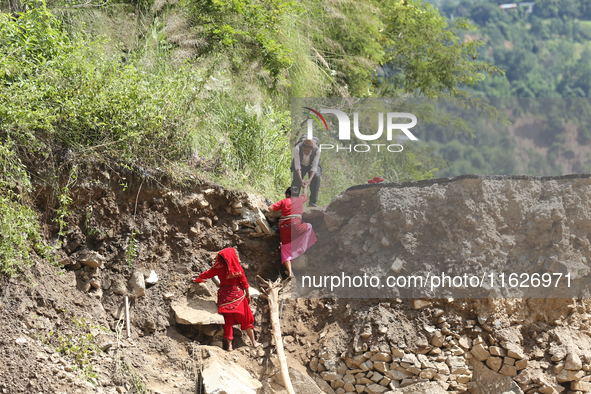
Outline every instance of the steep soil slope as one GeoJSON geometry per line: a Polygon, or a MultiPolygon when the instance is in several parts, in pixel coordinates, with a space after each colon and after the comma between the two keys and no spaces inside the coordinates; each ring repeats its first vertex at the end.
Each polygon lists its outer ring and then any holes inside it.
{"type": "MultiPolygon", "coordinates": [[[[370,288],[364,298],[340,298],[325,289],[313,289],[315,298],[292,298],[302,290],[302,274],[352,272],[351,265],[402,275],[434,269],[436,263],[445,262],[447,269],[467,260],[475,271],[484,270],[488,255],[498,269],[510,270],[530,265],[552,273],[562,270],[578,275],[578,291],[585,288],[588,247],[586,201],[591,182],[587,176],[551,178],[497,177],[488,178],[462,177],[404,184],[353,188],[337,197],[328,208],[308,211],[303,218],[314,225],[319,242],[298,262],[298,278],[283,296],[280,311],[287,356],[298,393],[469,392],[483,393],[512,392],[583,392],[591,390],[591,327],[588,299],[560,298],[551,299],[497,298],[507,294],[489,289],[478,299],[459,298],[452,293],[431,298],[429,292],[400,290],[375,295],[370,288]],[[344,253],[345,257],[330,268],[326,264],[344,253]]],[[[241,365],[259,385],[258,393],[282,393],[265,300],[259,297],[252,302],[256,330],[265,347],[254,351],[246,338],[237,333],[234,352],[221,351],[221,325],[204,312],[215,299],[216,283],[190,284],[189,277],[210,267],[217,251],[228,246],[236,247],[252,287],[257,287],[255,275],[276,279],[279,238],[273,228],[277,218],[258,197],[199,182],[183,189],[166,187],[166,180],[125,174],[129,185],[123,188],[117,180],[123,172],[99,167],[69,190],[72,198],[65,239],[58,239],[50,190],[38,188],[38,208],[44,216],[46,243],[59,246],[55,265],[38,258],[24,274],[1,283],[0,343],[0,393],[114,392],[195,393],[211,375],[211,360],[219,360],[229,366],[241,365]],[[125,297],[130,302],[131,338],[126,338],[125,297]],[[149,284],[153,270],[158,278],[155,284],[149,284]]]]}

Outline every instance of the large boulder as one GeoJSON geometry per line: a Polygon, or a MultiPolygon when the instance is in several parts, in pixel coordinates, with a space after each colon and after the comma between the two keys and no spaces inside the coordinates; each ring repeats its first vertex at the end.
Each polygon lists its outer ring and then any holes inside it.
{"type": "Polygon", "coordinates": [[[192,299],[190,300],[182,300],[175,302],[173,302],[171,306],[176,316],[176,321],[178,324],[193,325],[201,325],[224,324],[224,317],[218,313],[218,307],[214,301],[197,299],[192,299]]]}
{"type": "MultiPolygon", "coordinates": [[[[306,374],[294,368],[289,367],[289,373],[291,381],[294,391],[298,394],[325,394],[325,392],[319,388],[315,381],[306,374]]],[[[280,374],[276,374],[273,379],[272,387],[276,394],[283,394],[287,393],[283,386],[283,382],[282,378],[280,374]]]]}
{"type": "Polygon", "coordinates": [[[202,375],[205,394],[257,394],[257,390],[263,387],[261,383],[253,378],[247,370],[235,363],[222,361],[218,358],[210,358],[205,363],[202,375]]]}

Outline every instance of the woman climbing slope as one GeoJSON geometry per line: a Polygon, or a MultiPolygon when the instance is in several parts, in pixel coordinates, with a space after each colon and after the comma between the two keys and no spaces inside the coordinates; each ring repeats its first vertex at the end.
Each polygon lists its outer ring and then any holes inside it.
{"type": "Polygon", "coordinates": [[[286,190],[285,194],[286,198],[270,206],[269,209],[273,211],[281,211],[282,216],[279,222],[279,226],[281,245],[281,254],[282,262],[288,270],[290,279],[294,277],[291,265],[292,260],[300,256],[317,241],[316,237],[311,224],[307,223],[302,223],[303,205],[307,198],[307,186],[304,186],[302,195],[296,198],[291,198],[291,187],[286,190]]]}
{"type": "Polygon", "coordinates": [[[220,284],[218,292],[218,312],[224,316],[224,337],[227,341],[228,351],[232,351],[233,329],[233,324],[240,324],[242,330],[246,331],[252,343],[255,348],[262,345],[255,340],[253,326],[254,318],[251,309],[249,305],[251,301],[249,290],[249,286],[243,269],[234,248],[229,247],[220,251],[212,268],[198,276],[193,277],[193,282],[198,283],[202,283],[207,279],[216,276],[219,278],[220,284]]]}

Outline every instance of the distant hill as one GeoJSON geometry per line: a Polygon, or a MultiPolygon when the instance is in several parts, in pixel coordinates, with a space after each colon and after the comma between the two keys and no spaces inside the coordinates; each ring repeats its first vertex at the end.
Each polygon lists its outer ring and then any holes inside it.
{"type": "Polygon", "coordinates": [[[502,105],[512,124],[506,127],[494,126],[485,127],[474,119],[469,122],[476,128],[476,138],[452,136],[447,133],[428,133],[422,139],[432,142],[442,156],[453,163],[438,175],[457,175],[462,173],[555,175],[591,171],[591,124],[590,119],[591,107],[587,97],[591,97],[591,2],[586,0],[537,0],[530,6],[501,9],[500,4],[512,3],[503,0],[463,1],[432,0],[442,13],[450,19],[466,17],[479,28],[476,32],[470,32],[462,36],[465,41],[479,39],[486,43],[479,49],[480,57],[504,70],[507,75],[488,77],[471,89],[472,95],[483,97],[506,97],[553,98],[542,102],[534,99],[523,108],[520,104],[513,108],[507,102],[502,105]],[[570,101],[562,98],[581,98],[570,101]],[[489,151],[499,151],[492,156],[489,151]]]}

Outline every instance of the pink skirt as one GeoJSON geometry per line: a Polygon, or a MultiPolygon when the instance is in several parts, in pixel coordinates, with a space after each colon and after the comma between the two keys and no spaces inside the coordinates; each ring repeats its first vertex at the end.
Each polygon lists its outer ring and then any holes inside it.
{"type": "MultiPolygon", "coordinates": [[[[311,224],[305,223],[307,226],[307,230],[300,235],[296,239],[292,239],[290,243],[282,243],[281,250],[281,255],[283,263],[294,259],[304,254],[306,250],[316,243],[317,239],[311,224]]],[[[296,235],[296,233],[292,231],[292,235],[296,235]]]]}

